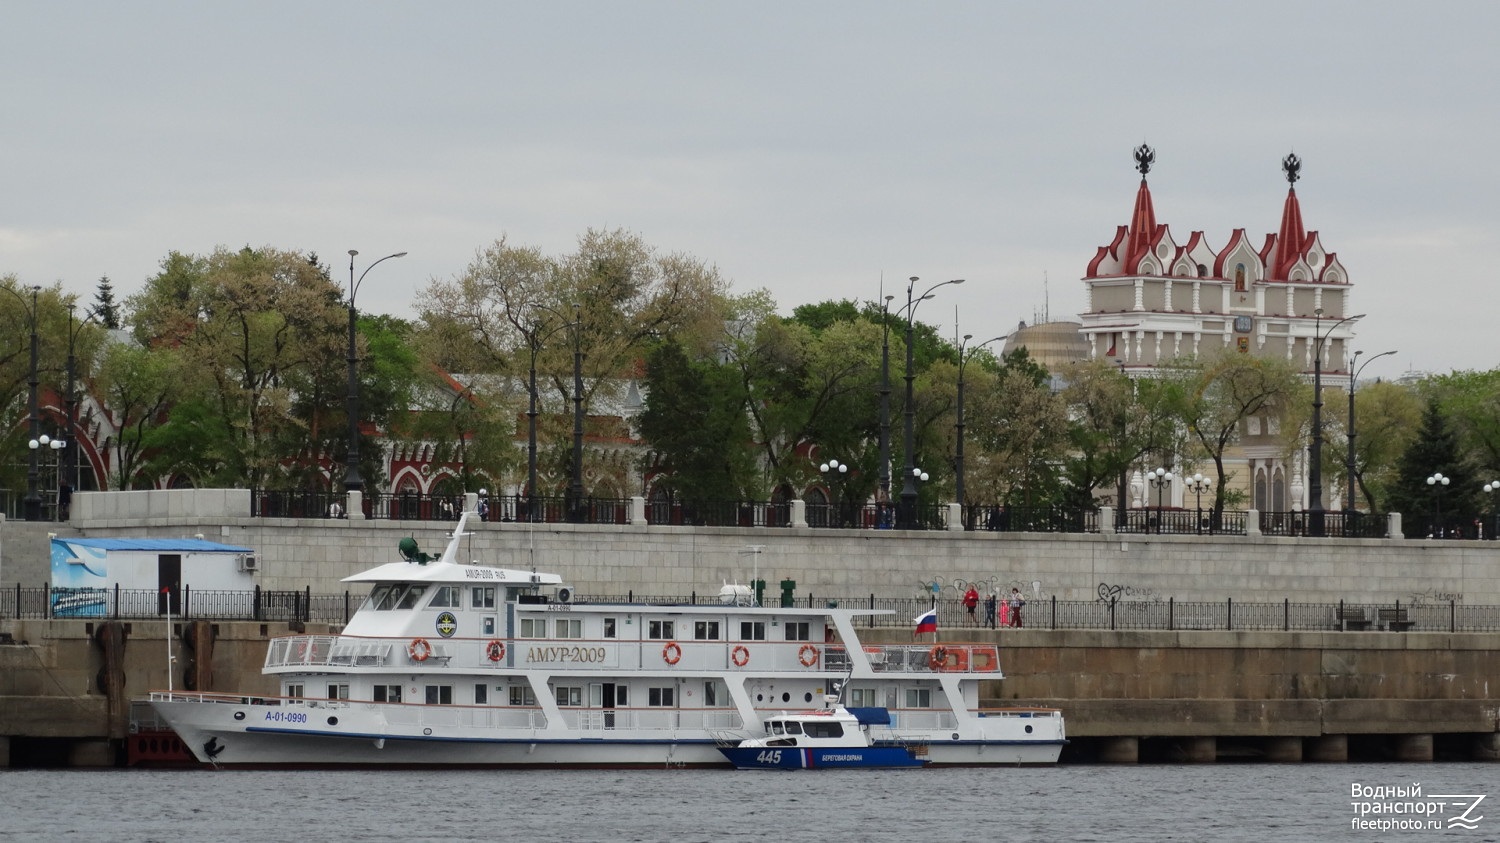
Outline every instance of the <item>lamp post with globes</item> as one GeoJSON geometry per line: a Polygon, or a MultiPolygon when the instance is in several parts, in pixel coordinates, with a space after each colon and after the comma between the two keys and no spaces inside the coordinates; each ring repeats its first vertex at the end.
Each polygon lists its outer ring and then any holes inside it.
{"type": "Polygon", "coordinates": [[[1441,517],[1441,495],[1444,488],[1450,484],[1451,479],[1437,471],[1426,479],[1426,483],[1433,489],[1433,520],[1430,538],[1443,538],[1443,533],[1441,517]]]}
{"type": "Polygon", "coordinates": [[[1212,481],[1205,477],[1200,473],[1196,473],[1192,476],[1185,479],[1184,485],[1187,490],[1194,492],[1195,496],[1196,520],[1196,532],[1201,535],[1203,531],[1204,522],[1201,505],[1201,494],[1211,486],[1212,481]]]}
{"type": "Polygon", "coordinates": [[[915,375],[913,364],[914,332],[914,318],[917,305],[932,295],[935,290],[946,285],[963,283],[965,279],[953,279],[933,285],[919,296],[914,296],[915,285],[920,281],[919,277],[913,276],[909,279],[907,303],[905,308],[906,326],[904,436],[904,478],[900,504],[898,508],[898,528],[911,529],[915,527],[918,491],[917,480],[924,475],[915,467],[914,442],[914,421],[915,415],[913,386],[915,375]]]}
{"type": "Polygon", "coordinates": [[[1157,526],[1157,533],[1162,534],[1164,526],[1164,520],[1163,497],[1165,492],[1170,486],[1174,478],[1173,474],[1163,467],[1159,467],[1147,473],[1147,479],[1152,488],[1156,490],[1157,500],[1156,514],[1157,526]]]}
{"type": "Polygon", "coordinates": [[[1483,485],[1483,491],[1490,496],[1490,518],[1489,529],[1483,532],[1488,532],[1487,536],[1481,535],[1481,538],[1488,538],[1492,540],[1497,538],[1496,532],[1500,527],[1500,518],[1497,518],[1495,503],[1494,493],[1500,492],[1500,481],[1492,481],[1483,485]]]}
{"type": "Polygon", "coordinates": [[[889,529],[891,476],[890,455],[890,394],[889,371],[889,306],[895,295],[884,295],[881,314],[882,334],[881,383],[879,410],[879,450],[877,510],[877,527],[889,529]]]}
{"type": "Polygon", "coordinates": [[[1309,483],[1309,535],[1321,537],[1325,534],[1325,512],[1322,497],[1322,451],[1323,437],[1321,415],[1323,403],[1321,399],[1321,364],[1324,343],[1329,335],[1343,323],[1363,318],[1365,314],[1346,316],[1331,324],[1326,334],[1321,328],[1323,310],[1320,306],[1314,310],[1315,319],[1314,376],[1314,395],[1310,452],[1309,483]]]}
{"type": "Polygon", "coordinates": [[[359,388],[357,374],[356,341],[356,324],[357,318],[356,297],[360,284],[372,268],[389,259],[404,257],[408,252],[393,253],[374,261],[356,279],[354,273],[354,258],[359,254],[357,250],[349,249],[350,286],[348,304],[347,391],[346,405],[348,420],[346,467],[344,486],[347,491],[363,491],[364,483],[358,467],[359,457],[359,388]]]}
{"type": "Polygon", "coordinates": [[[533,308],[547,313],[561,321],[547,330],[543,331],[544,325],[542,318],[534,318],[528,327],[521,328],[529,349],[529,369],[528,392],[529,399],[528,420],[528,471],[526,520],[533,522],[543,520],[536,501],[538,481],[538,439],[537,422],[538,416],[537,357],[543,343],[562,330],[576,328],[576,322],[569,320],[552,308],[536,303],[533,308]]]}
{"type": "MultiPolygon", "coordinates": [[[[62,499],[61,488],[61,452],[68,446],[66,440],[59,438],[54,439],[45,434],[40,435],[28,441],[28,447],[34,463],[39,455],[45,455],[49,450],[52,454],[51,463],[54,480],[53,488],[55,507],[53,520],[60,520],[62,499]]],[[[40,508],[41,502],[39,497],[38,503],[40,508]]]]}
{"type": "Polygon", "coordinates": [[[833,494],[832,513],[827,526],[834,527],[844,526],[844,520],[842,516],[842,487],[847,478],[849,466],[833,458],[819,465],[819,470],[833,494]]]}

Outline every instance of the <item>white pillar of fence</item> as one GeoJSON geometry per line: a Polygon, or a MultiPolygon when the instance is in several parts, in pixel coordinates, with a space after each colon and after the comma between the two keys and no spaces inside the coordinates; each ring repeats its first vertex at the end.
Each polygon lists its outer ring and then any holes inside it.
{"type": "Polygon", "coordinates": [[[1261,535],[1259,523],[1259,511],[1255,509],[1249,509],[1246,514],[1245,530],[1246,536],[1257,536],[1261,535]]]}
{"type": "Polygon", "coordinates": [[[805,501],[798,499],[794,499],[790,501],[791,505],[791,515],[792,527],[797,528],[804,528],[808,527],[806,519],[806,508],[805,501]]]}
{"type": "Polygon", "coordinates": [[[628,516],[629,522],[632,526],[647,526],[646,505],[644,496],[632,496],[630,499],[628,516]]]}
{"type": "Polygon", "coordinates": [[[463,506],[465,512],[477,512],[478,508],[478,494],[474,492],[466,492],[464,495],[464,501],[463,506]]]}
{"type": "Polygon", "coordinates": [[[365,517],[363,506],[363,495],[362,491],[356,490],[351,490],[347,492],[347,497],[345,513],[346,518],[350,520],[363,520],[365,517]]]}
{"type": "Polygon", "coordinates": [[[964,532],[965,527],[963,520],[963,509],[961,503],[949,503],[947,506],[947,527],[948,531],[964,532]]]}
{"type": "Polygon", "coordinates": [[[1115,522],[1114,524],[1115,511],[1114,507],[1102,507],[1097,510],[1098,516],[1098,527],[1100,535],[1111,535],[1115,533],[1115,522]]]}
{"type": "Polygon", "coordinates": [[[1398,512],[1393,512],[1387,514],[1387,533],[1386,538],[1399,540],[1404,538],[1402,519],[1402,514],[1398,512]]]}

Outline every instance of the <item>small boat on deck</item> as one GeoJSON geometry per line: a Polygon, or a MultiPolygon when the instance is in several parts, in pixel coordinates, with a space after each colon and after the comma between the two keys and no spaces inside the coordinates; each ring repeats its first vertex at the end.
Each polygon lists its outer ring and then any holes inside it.
{"type": "Polygon", "coordinates": [[[765,736],[724,741],[717,748],[737,769],[887,769],[925,766],[929,761],[926,743],[897,739],[877,740],[871,736],[870,727],[889,727],[893,722],[886,708],[863,707],[851,709],[839,704],[835,695],[824,698],[827,708],[771,716],[764,719],[765,736]]]}

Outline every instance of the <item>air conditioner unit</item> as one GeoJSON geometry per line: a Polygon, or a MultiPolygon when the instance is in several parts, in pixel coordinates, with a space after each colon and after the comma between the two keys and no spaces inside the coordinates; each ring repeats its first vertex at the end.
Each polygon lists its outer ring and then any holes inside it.
{"type": "Polygon", "coordinates": [[[243,554],[238,557],[238,567],[240,571],[249,572],[256,572],[258,569],[258,559],[253,555],[243,554]]]}
{"type": "Polygon", "coordinates": [[[573,593],[571,589],[567,587],[559,587],[556,592],[556,598],[557,602],[566,604],[571,602],[573,597],[573,593]]]}

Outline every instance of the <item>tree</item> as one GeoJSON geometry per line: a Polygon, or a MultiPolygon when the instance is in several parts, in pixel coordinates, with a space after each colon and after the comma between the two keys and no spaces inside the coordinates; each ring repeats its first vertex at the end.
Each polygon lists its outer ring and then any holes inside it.
{"type": "Polygon", "coordinates": [[[1068,407],[1068,431],[1069,451],[1065,463],[1069,507],[1091,507],[1094,489],[1115,485],[1115,503],[1123,523],[1124,511],[1128,503],[1128,470],[1149,454],[1172,451],[1179,422],[1175,413],[1179,403],[1175,381],[1150,379],[1135,381],[1101,358],[1068,367],[1063,397],[1068,407]]]}
{"type": "Polygon", "coordinates": [[[221,248],[205,258],[172,253],[162,262],[162,271],[127,302],[136,337],[143,345],[176,347],[185,356],[195,389],[171,414],[159,438],[173,442],[176,465],[206,478],[258,487],[290,486],[310,466],[326,466],[333,458],[308,432],[319,426],[307,413],[332,405],[346,317],[339,290],[325,271],[296,252],[245,248],[234,252],[221,248]],[[317,395],[299,406],[298,398],[317,395]],[[201,450],[201,463],[193,458],[201,450]]]}
{"type": "Polygon", "coordinates": [[[750,441],[750,428],[736,371],[711,360],[690,361],[680,345],[670,340],[660,343],[647,358],[648,401],[640,417],[640,431],[659,458],[657,467],[665,473],[661,484],[680,501],[729,501],[750,498],[755,479],[754,452],[747,447],[750,441]]]}
{"type": "MultiPolygon", "coordinates": [[[[145,348],[132,343],[112,343],[105,349],[98,373],[94,380],[94,389],[117,433],[109,443],[112,471],[102,487],[121,491],[137,488],[137,480],[146,464],[152,432],[166,420],[174,403],[185,395],[190,377],[183,355],[173,348],[145,348]]],[[[155,486],[148,475],[142,484],[147,489],[155,486]]],[[[172,466],[161,466],[170,474],[172,466]]]]}
{"type": "Polygon", "coordinates": [[[1436,399],[1430,397],[1423,411],[1421,429],[1400,457],[1397,480],[1389,495],[1391,510],[1403,513],[1403,532],[1407,537],[1434,536],[1467,535],[1471,536],[1470,527],[1478,513],[1474,468],[1461,452],[1458,437],[1444,416],[1436,399]],[[1428,479],[1440,474],[1449,480],[1449,484],[1427,483],[1428,479]]]}
{"type": "Polygon", "coordinates": [[[114,297],[112,284],[106,274],[100,278],[98,282],[92,311],[100,324],[107,329],[115,330],[121,328],[119,309],[114,297]]]}
{"type": "Polygon", "coordinates": [[[995,389],[977,393],[974,403],[971,430],[980,449],[972,472],[966,472],[966,482],[992,500],[1013,506],[1042,507],[1063,502],[1059,472],[1068,440],[1067,406],[1061,395],[1051,389],[1050,376],[1022,347],[1004,355],[995,389]]]}
{"type": "Polygon", "coordinates": [[[1175,380],[1180,391],[1179,413],[1189,436],[1214,465],[1216,476],[1213,517],[1216,521],[1222,517],[1229,477],[1224,464],[1226,450],[1242,439],[1246,422],[1253,417],[1260,417],[1269,429],[1292,430],[1294,426],[1287,423],[1302,388],[1299,373],[1284,359],[1244,354],[1225,348],[1199,358],[1177,361],[1163,369],[1166,380],[1175,380]]]}

